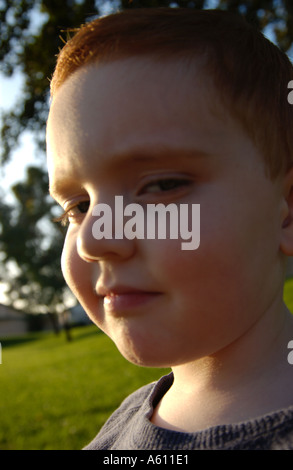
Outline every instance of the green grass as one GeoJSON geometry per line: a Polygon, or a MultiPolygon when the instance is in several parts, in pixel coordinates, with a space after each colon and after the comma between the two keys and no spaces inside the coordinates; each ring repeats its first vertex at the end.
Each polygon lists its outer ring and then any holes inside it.
{"type": "Polygon", "coordinates": [[[293,313],[293,278],[290,278],[286,280],[284,290],[284,295],[283,297],[286,304],[291,313],[293,313]]]}
{"type": "Polygon", "coordinates": [[[141,368],[128,363],[120,354],[111,340],[94,326],[73,329],[71,342],[66,342],[64,332],[57,336],[52,333],[32,334],[23,338],[16,338],[8,341],[2,340],[2,363],[0,367],[0,450],[78,450],[83,448],[96,434],[107,418],[126,396],[139,387],[158,378],[168,371],[155,369],[141,368]]]}
{"type": "MultiPolygon", "coordinates": [[[[0,450],[78,450],[83,448],[96,434],[107,418],[127,395],[141,386],[158,378],[169,371],[135,367],[122,357],[111,340],[94,326],[75,328],[72,331],[73,341],[67,342],[63,332],[58,337],[52,333],[43,333],[31,334],[24,337],[2,340],[2,363],[0,367],[0,450]]],[[[289,309],[293,312],[293,279],[288,279],[285,285],[284,299],[289,309]]]]}

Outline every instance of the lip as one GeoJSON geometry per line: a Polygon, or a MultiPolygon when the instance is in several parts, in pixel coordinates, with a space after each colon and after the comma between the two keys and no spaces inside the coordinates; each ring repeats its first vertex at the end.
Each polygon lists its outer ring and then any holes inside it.
{"type": "Polygon", "coordinates": [[[98,289],[97,293],[102,300],[103,298],[103,305],[106,310],[117,313],[135,308],[140,307],[153,300],[159,296],[160,292],[148,291],[131,287],[123,286],[116,286],[111,288],[107,288],[105,287],[98,289]]]}

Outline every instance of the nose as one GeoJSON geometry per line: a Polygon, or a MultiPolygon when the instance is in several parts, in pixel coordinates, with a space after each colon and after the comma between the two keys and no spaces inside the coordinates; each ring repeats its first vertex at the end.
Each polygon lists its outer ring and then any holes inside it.
{"type": "MultiPolygon", "coordinates": [[[[100,203],[89,211],[80,225],[77,237],[77,251],[79,256],[84,260],[90,262],[96,262],[100,260],[111,259],[125,259],[129,258],[134,254],[135,248],[135,240],[130,240],[125,237],[120,223],[119,230],[116,222],[116,228],[114,221],[117,222],[118,216],[113,216],[112,212],[113,208],[109,205],[100,203]]],[[[120,221],[123,217],[123,212],[120,216],[120,221]]]]}

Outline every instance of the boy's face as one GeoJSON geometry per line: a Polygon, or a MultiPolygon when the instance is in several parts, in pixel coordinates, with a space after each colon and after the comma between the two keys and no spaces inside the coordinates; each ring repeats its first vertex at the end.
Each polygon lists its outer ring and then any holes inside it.
{"type": "Polygon", "coordinates": [[[93,321],[112,338],[124,356],[135,363],[153,366],[169,366],[181,364],[218,351],[239,338],[268,310],[280,293],[280,271],[279,254],[282,205],[281,185],[266,179],[261,157],[251,141],[229,116],[224,108],[222,114],[212,112],[213,104],[221,106],[217,99],[217,90],[207,87],[203,72],[188,74],[186,68],[178,62],[161,64],[139,58],[82,68],[64,83],[54,99],[48,122],[48,162],[51,192],[65,210],[73,205],[62,257],[62,268],[66,281],[93,321]],[[114,211],[114,197],[123,196],[124,204],[199,204],[201,209],[201,236],[199,249],[193,251],[180,249],[182,240],[114,239],[96,240],[92,234],[92,225],[98,219],[90,214],[97,203],[107,203],[114,211]]]}

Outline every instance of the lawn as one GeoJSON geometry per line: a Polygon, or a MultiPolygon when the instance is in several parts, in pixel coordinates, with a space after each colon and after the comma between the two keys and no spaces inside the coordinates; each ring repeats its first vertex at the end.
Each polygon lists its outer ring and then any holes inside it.
{"type": "MultiPolygon", "coordinates": [[[[141,386],[158,378],[169,371],[136,367],[122,357],[111,340],[94,326],[73,328],[71,342],[67,342],[63,332],[58,337],[52,333],[39,333],[8,340],[2,340],[2,364],[0,364],[0,450],[78,450],[83,448],[95,435],[106,419],[127,395],[141,386]]],[[[293,313],[293,279],[289,279],[285,284],[284,298],[289,308],[293,313]]]]}
{"type": "Polygon", "coordinates": [[[57,336],[52,333],[39,333],[8,341],[2,340],[2,363],[0,367],[0,450],[78,450],[83,448],[95,435],[106,419],[127,395],[139,387],[158,378],[169,370],[141,368],[128,363],[120,354],[111,340],[94,326],[88,326],[73,329],[71,342],[67,342],[63,333],[57,336]]]}
{"type": "Polygon", "coordinates": [[[290,278],[286,280],[284,288],[284,300],[289,310],[293,313],[293,278],[290,278]]]}

